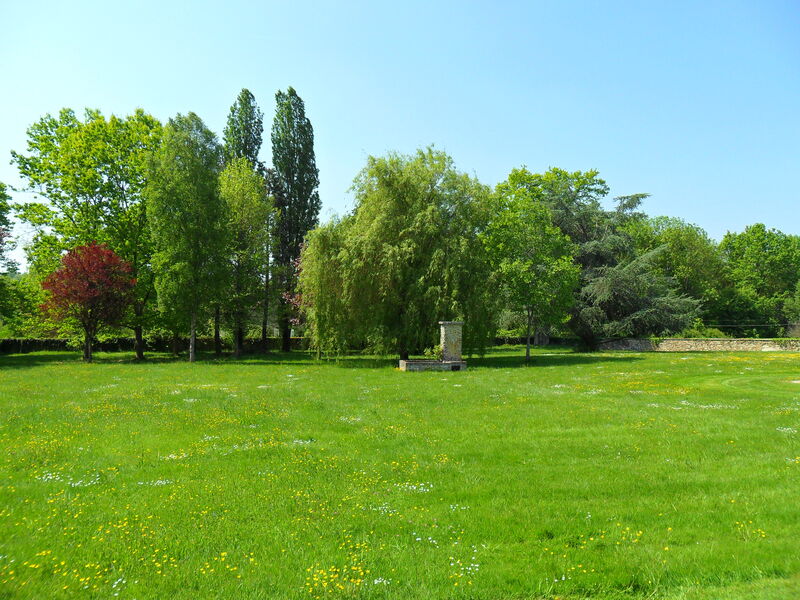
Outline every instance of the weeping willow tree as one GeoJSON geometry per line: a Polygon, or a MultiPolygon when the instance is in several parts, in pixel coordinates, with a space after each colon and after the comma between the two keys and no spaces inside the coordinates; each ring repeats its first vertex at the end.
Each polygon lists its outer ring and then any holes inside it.
{"type": "Polygon", "coordinates": [[[447,154],[428,148],[410,156],[393,153],[381,158],[371,157],[353,184],[357,204],[350,215],[311,231],[301,256],[299,291],[314,347],[320,352],[340,353],[355,347],[383,353],[396,352],[403,358],[419,353],[436,342],[439,320],[465,320],[463,344],[467,353],[482,352],[494,330],[495,303],[491,265],[480,236],[488,220],[490,190],[473,178],[457,171],[447,154]]]}

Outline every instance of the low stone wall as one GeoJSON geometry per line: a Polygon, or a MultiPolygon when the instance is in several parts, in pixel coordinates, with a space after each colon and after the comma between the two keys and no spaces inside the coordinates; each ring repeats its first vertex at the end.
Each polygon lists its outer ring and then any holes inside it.
{"type": "Polygon", "coordinates": [[[427,360],[399,360],[399,369],[402,371],[463,371],[467,369],[467,365],[465,361],[449,361],[427,360]]]}
{"type": "Polygon", "coordinates": [[[727,351],[781,351],[800,352],[800,339],[763,339],[741,338],[672,338],[660,340],[640,339],[630,339],[611,340],[600,343],[600,350],[622,350],[644,352],[700,352],[707,351],[712,352],[727,351]]]}

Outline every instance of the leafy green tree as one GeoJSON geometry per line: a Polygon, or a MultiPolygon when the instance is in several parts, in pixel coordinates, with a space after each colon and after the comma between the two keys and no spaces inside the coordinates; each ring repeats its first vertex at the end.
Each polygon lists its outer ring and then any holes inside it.
{"type": "Polygon", "coordinates": [[[98,110],[86,110],[84,121],[79,120],[71,109],[62,109],[57,118],[48,114],[28,129],[27,154],[12,152],[12,159],[30,190],[40,194],[44,201],[29,202],[18,207],[19,218],[34,227],[36,234],[27,252],[28,260],[33,269],[44,276],[58,268],[62,254],[69,249],[96,241],[107,245],[131,266],[136,285],[131,310],[123,322],[135,332],[137,358],[144,358],[143,327],[152,322],[154,292],[151,265],[152,248],[143,196],[148,157],[160,143],[161,125],[155,118],[140,110],[125,118],[111,117],[107,119],[98,110]]]}
{"type": "Polygon", "coordinates": [[[349,230],[354,221],[353,217],[348,217],[343,220],[335,219],[310,231],[301,255],[301,267],[298,287],[300,291],[302,311],[306,319],[312,348],[316,349],[318,358],[322,353],[339,356],[356,346],[358,342],[367,344],[354,335],[362,325],[356,322],[360,315],[359,307],[349,305],[350,298],[355,296],[353,286],[357,284],[352,278],[346,256],[346,246],[353,242],[349,238],[349,230]]]}
{"type": "Polygon", "coordinates": [[[4,183],[0,182],[0,268],[7,269],[11,266],[10,260],[6,254],[11,248],[11,234],[12,224],[10,218],[11,207],[10,202],[11,198],[4,183]]]}
{"type": "Polygon", "coordinates": [[[224,256],[227,242],[226,229],[227,215],[218,188],[218,178],[222,162],[220,147],[215,136],[195,113],[172,118],[164,130],[162,144],[154,155],[150,167],[147,188],[147,207],[155,251],[153,261],[159,306],[166,312],[181,316],[190,328],[189,361],[196,360],[196,338],[198,319],[202,312],[215,302],[225,284],[224,256]]]}
{"type": "Polygon", "coordinates": [[[526,318],[526,362],[530,361],[531,336],[535,327],[559,324],[564,322],[573,303],[573,293],[578,283],[579,269],[573,262],[574,248],[568,237],[553,225],[549,210],[524,187],[518,187],[508,181],[498,185],[493,199],[492,216],[485,237],[485,242],[495,269],[498,273],[504,302],[512,310],[523,310],[526,318]]]}
{"type": "MultiPolygon", "coordinates": [[[[230,111],[224,134],[224,151],[227,165],[239,158],[246,158],[257,172],[266,178],[261,184],[266,186],[267,169],[258,157],[262,143],[263,127],[263,113],[259,108],[252,93],[244,88],[240,93],[230,111]]],[[[260,300],[262,309],[262,350],[267,351],[267,333],[270,299],[270,281],[271,235],[265,239],[265,248],[258,253],[264,260],[262,267],[263,292],[260,300]]],[[[269,222],[265,224],[269,233],[273,232],[276,211],[270,210],[268,214],[269,222]]]]}
{"type": "Polygon", "coordinates": [[[464,319],[464,344],[467,351],[482,351],[493,330],[496,303],[491,265],[479,234],[487,227],[489,190],[473,178],[458,172],[447,154],[429,149],[410,156],[391,154],[383,158],[371,158],[354,183],[356,206],[352,215],[314,230],[309,236],[300,261],[300,295],[316,349],[336,353],[352,347],[366,347],[380,352],[397,351],[402,359],[433,344],[440,320],[464,319]]]}
{"type": "Polygon", "coordinates": [[[240,158],[246,158],[254,170],[263,170],[263,166],[259,160],[259,153],[262,145],[263,125],[263,114],[256,102],[253,94],[248,89],[242,89],[235,103],[231,106],[223,136],[223,149],[226,165],[240,158]]]}
{"type": "Polygon", "coordinates": [[[313,146],[314,141],[313,128],[305,113],[304,102],[290,86],[286,92],[280,91],[276,93],[276,111],[271,134],[274,174],[270,179],[273,183],[271,191],[279,212],[275,250],[275,262],[282,292],[281,317],[282,351],[289,351],[292,312],[292,306],[288,299],[294,294],[296,282],[295,264],[299,258],[302,245],[307,232],[317,225],[321,202],[317,191],[319,180],[313,146]]]}
{"type": "Polygon", "coordinates": [[[794,337],[800,337],[800,282],[798,282],[793,294],[787,299],[784,305],[784,312],[789,325],[788,334],[794,337]]]}
{"type": "Polygon", "coordinates": [[[725,306],[730,297],[727,289],[729,281],[726,275],[726,264],[716,242],[712,240],[702,228],[673,217],[631,219],[624,229],[633,237],[637,254],[644,254],[653,250],[662,249],[653,260],[654,265],[662,273],[674,280],[682,294],[700,300],[700,313],[706,323],[716,323],[724,319],[725,306]]]}
{"type": "Polygon", "coordinates": [[[263,268],[267,261],[265,256],[269,247],[269,226],[272,207],[267,197],[263,178],[253,170],[252,165],[246,157],[232,159],[220,175],[220,192],[228,214],[229,247],[226,253],[229,261],[230,287],[226,297],[226,305],[233,323],[234,355],[238,357],[242,351],[245,327],[250,310],[263,298],[263,268]]]}
{"type": "Polygon", "coordinates": [[[800,279],[800,237],[786,234],[759,223],[749,226],[741,233],[727,233],[720,244],[720,251],[727,266],[727,274],[733,288],[728,295],[731,299],[727,314],[722,317],[731,323],[740,325],[737,333],[761,336],[780,335],[789,320],[784,312],[784,304],[791,298],[800,279]]]}
{"type": "Polygon", "coordinates": [[[43,316],[40,306],[45,302],[46,298],[41,279],[37,272],[30,272],[10,275],[5,277],[6,293],[4,300],[5,306],[2,311],[3,315],[3,324],[10,337],[26,338],[31,337],[57,337],[60,333],[57,325],[43,316]]]}
{"type": "Polygon", "coordinates": [[[554,224],[577,245],[576,262],[580,268],[580,278],[568,324],[573,333],[581,339],[585,347],[595,348],[602,337],[658,334],[681,330],[691,323],[697,313],[697,301],[679,294],[673,281],[658,270],[655,262],[662,250],[637,255],[633,238],[626,230],[631,221],[644,219],[644,215],[636,210],[647,194],[618,197],[615,210],[605,210],[600,203],[608,193],[608,186],[596,171],[574,172],[553,168],[542,174],[534,174],[524,169],[513,170],[509,178],[509,184],[527,190],[550,209],[554,224]]]}
{"type": "Polygon", "coordinates": [[[5,184],[0,181],[0,324],[9,317],[11,312],[11,295],[10,288],[11,284],[6,271],[16,271],[15,264],[8,256],[8,251],[12,249],[11,230],[12,224],[9,216],[11,209],[10,202],[11,198],[7,193],[5,184]]]}

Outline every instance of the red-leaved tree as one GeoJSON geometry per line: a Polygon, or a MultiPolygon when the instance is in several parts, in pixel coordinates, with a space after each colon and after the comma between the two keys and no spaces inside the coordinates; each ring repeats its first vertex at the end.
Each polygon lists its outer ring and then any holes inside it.
{"type": "Polygon", "coordinates": [[[105,245],[93,242],[87,245],[74,248],[62,257],[62,266],[47,277],[41,286],[50,294],[42,309],[55,320],[75,319],[84,330],[83,361],[92,362],[92,342],[101,327],[105,325],[115,325],[119,323],[132,299],[135,279],[131,278],[131,265],[123,260],[105,245]]]}

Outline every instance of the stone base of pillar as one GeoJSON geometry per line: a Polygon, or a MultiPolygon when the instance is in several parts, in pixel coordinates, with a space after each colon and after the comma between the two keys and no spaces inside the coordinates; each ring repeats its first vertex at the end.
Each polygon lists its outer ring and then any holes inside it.
{"type": "Polygon", "coordinates": [[[425,360],[399,360],[399,369],[402,371],[463,371],[467,369],[467,363],[464,361],[447,361],[425,360]]]}

